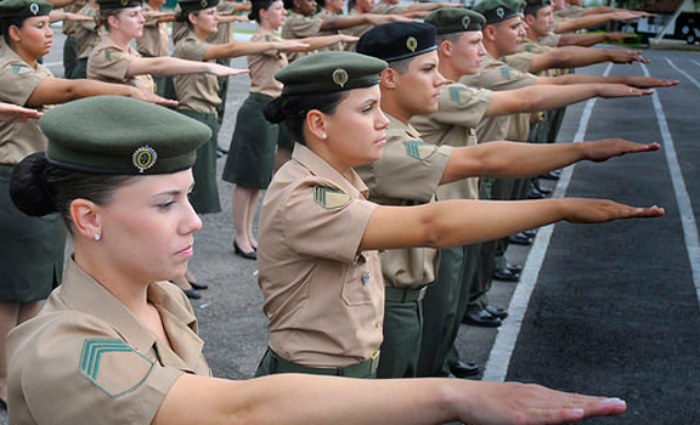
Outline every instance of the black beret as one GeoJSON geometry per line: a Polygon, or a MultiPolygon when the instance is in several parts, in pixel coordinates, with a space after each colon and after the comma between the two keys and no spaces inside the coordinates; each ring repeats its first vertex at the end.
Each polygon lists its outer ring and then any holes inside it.
{"type": "Polygon", "coordinates": [[[0,18],[32,17],[35,16],[44,16],[49,14],[53,7],[51,3],[39,0],[4,0],[0,2],[0,18]]]}
{"type": "Polygon", "coordinates": [[[420,55],[437,49],[436,31],[435,27],[429,24],[414,22],[394,22],[380,25],[363,34],[356,46],[356,52],[391,62],[396,61],[420,55]]]}
{"type": "Polygon", "coordinates": [[[471,9],[482,14],[486,20],[486,24],[494,24],[517,16],[521,13],[524,3],[520,0],[483,0],[471,9]]]}
{"type": "Polygon", "coordinates": [[[526,0],[525,11],[525,13],[529,14],[533,13],[542,8],[550,6],[552,4],[551,0],[526,0]]]}
{"type": "Polygon", "coordinates": [[[388,66],[384,61],[357,53],[349,52],[332,51],[328,52],[322,52],[299,59],[275,74],[275,78],[284,84],[283,94],[291,95],[302,94],[318,94],[335,92],[370,86],[378,84],[381,72],[388,66]]]}
{"type": "Polygon", "coordinates": [[[131,175],[167,174],[191,168],[195,161],[197,148],[209,140],[211,133],[209,127],[172,110],[145,102],[120,96],[97,96],[71,102],[49,109],[39,121],[40,127],[49,140],[46,156],[50,163],[63,168],[98,174],[131,175]]]}
{"type": "Polygon", "coordinates": [[[140,6],[142,5],[142,0],[95,0],[99,5],[101,10],[112,9],[117,9],[133,7],[140,6]]]}
{"type": "Polygon", "coordinates": [[[209,8],[217,6],[219,4],[219,0],[179,0],[178,5],[179,3],[182,13],[184,14],[209,8]]]}
{"type": "Polygon", "coordinates": [[[424,20],[424,22],[433,25],[436,29],[438,35],[461,32],[472,31],[481,31],[486,22],[484,16],[476,12],[463,8],[441,8],[430,13],[424,20]]]}

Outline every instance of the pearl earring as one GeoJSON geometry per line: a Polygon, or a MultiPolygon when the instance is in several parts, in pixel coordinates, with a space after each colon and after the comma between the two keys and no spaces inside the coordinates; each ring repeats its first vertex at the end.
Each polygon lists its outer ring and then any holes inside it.
{"type": "Polygon", "coordinates": [[[94,236],[94,240],[99,242],[101,239],[101,235],[99,234],[95,234],[94,236]]]}
{"type": "Polygon", "coordinates": [[[322,133],[322,138],[325,139],[327,138],[327,134],[326,133],[322,133]]]}

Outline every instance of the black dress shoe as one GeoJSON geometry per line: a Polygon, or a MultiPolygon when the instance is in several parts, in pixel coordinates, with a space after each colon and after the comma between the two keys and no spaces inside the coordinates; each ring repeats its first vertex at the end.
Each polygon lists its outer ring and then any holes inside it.
{"type": "Polygon", "coordinates": [[[508,311],[502,308],[493,307],[489,305],[483,309],[493,316],[498,318],[502,320],[508,317],[508,311]]]}
{"type": "Polygon", "coordinates": [[[547,196],[534,187],[531,187],[528,193],[527,194],[527,199],[543,199],[547,196]]]}
{"type": "Polygon", "coordinates": [[[551,195],[552,194],[552,190],[547,188],[542,187],[537,181],[533,181],[535,182],[532,182],[532,186],[544,195],[547,196],[551,195]]]}
{"type": "Polygon", "coordinates": [[[194,289],[199,290],[205,290],[209,288],[209,285],[205,283],[201,282],[192,282],[190,281],[189,283],[194,289]]]}
{"type": "Polygon", "coordinates": [[[452,374],[458,378],[465,378],[471,376],[477,375],[479,372],[479,365],[473,362],[466,363],[466,362],[459,361],[456,363],[450,364],[449,367],[452,374]]]}
{"type": "Polygon", "coordinates": [[[229,153],[229,150],[220,146],[217,146],[217,153],[219,153],[223,155],[225,155],[229,153]]]}
{"type": "Polygon", "coordinates": [[[494,270],[493,279],[509,282],[518,282],[520,279],[520,274],[512,272],[507,268],[503,268],[505,269],[500,269],[494,270]]]}
{"type": "Polygon", "coordinates": [[[537,233],[536,230],[532,229],[528,230],[521,232],[525,235],[529,237],[534,238],[535,237],[537,233]]]}
{"type": "Polygon", "coordinates": [[[186,294],[187,298],[192,299],[199,299],[202,297],[201,295],[196,289],[192,288],[193,289],[186,290],[182,289],[185,294],[186,294]]]}
{"type": "Polygon", "coordinates": [[[521,265],[513,264],[507,264],[505,268],[513,273],[520,274],[522,271],[522,267],[521,265]]]}
{"type": "Polygon", "coordinates": [[[248,252],[244,252],[237,244],[236,240],[234,238],[233,245],[235,254],[243,258],[252,260],[256,260],[257,258],[257,253],[255,250],[248,252]]]}
{"type": "Polygon", "coordinates": [[[538,178],[546,180],[556,181],[560,180],[560,172],[556,170],[541,174],[538,178]]]}
{"type": "Polygon", "coordinates": [[[499,318],[493,316],[485,310],[482,310],[476,313],[466,314],[463,318],[462,323],[476,326],[485,327],[497,327],[501,326],[502,322],[499,318]]]}
{"type": "Polygon", "coordinates": [[[519,245],[523,245],[527,246],[532,245],[534,241],[533,238],[529,237],[523,233],[517,233],[519,234],[511,235],[509,238],[509,242],[513,244],[519,245]]]}

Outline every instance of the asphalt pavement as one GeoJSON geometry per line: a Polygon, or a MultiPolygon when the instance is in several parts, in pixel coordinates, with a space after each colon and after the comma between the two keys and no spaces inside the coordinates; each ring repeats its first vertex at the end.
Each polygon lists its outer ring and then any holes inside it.
{"type": "MultiPolygon", "coordinates": [[[[652,220],[637,220],[593,226],[559,224],[540,229],[533,248],[511,247],[508,252],[509,261],[526,265],[520,284],[496,282],[490,296],[493,305],[510,308],[511,316],[499,330],[463,325],[456,343],[463,359],[484,365],[483,379],[538,382],[560,389],[622,397],[628,401],[628,412],[619,418],[591,420],[598,424],[700,424],[700,317],[698,293],[700,286],[700,253],[696,223],[700,209],[699,148],[696,135],[700,124],[698,109],[700,97],[700,53],[653,50],[644,53],[652,62],[646,67],[652,75],[682,80],[680,87],[659,89],[656,100],[651,97],[582,103],[568,108],[559,142],[621,137],[642,142],[658,141],[664,145],[661,152],[623,157],[600,164],[583,163],[566,169],[554,196],[607,197],[637,205],[658,204],[666,208],[666,217],[652,220]]],[[[251,378],[268,342],[255,262],[234,256],[232,245],[234,230],[231,211],[233,185],[219,182],[223,212],[203,216],[204,227],[197,237],[191,268],[198,279],[211,285],[193,305],[199,319],[201,336],[205,342],[204,353],[216,377],[235,379],[251,378]]],[[[237,108],[248,94],[248,76],[230,78],[227,109],[219,141],[226,148],[230,143],[237,108]]],[[[606,66],[587,67],[579,72],[598,75],[644,74],[640,65],[614,65],[609,71],[606,66]]],[[[56,76],[60,75],[61,36],[57,34],[52,53],[45,60],[56,76]]],[[[245,58],[238,58],[232,66],[245,67],[245,58]]],[[[224,157],[216,164],[220,174],[224,164],[224,157]]]]}

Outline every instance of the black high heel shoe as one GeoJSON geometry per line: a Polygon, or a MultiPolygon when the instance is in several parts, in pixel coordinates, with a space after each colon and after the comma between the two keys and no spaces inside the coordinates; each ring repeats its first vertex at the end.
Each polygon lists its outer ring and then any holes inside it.
{"type": "Polygon", "coordinates": [[[199,282],[188,281],[190,285],[191,286],[196,290],[205,290],[209,288],[209,286],[207,283],[199,282]]]}
{"type": "Polygon", "coordinates": [[[235,254],[243,258],[251,260],[257,260],[257,252],[254,250],[250,252],[244,252],[237,244],[236,240],[234,238],[233,245],[235,254]]]}

